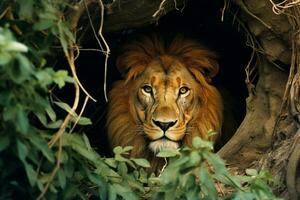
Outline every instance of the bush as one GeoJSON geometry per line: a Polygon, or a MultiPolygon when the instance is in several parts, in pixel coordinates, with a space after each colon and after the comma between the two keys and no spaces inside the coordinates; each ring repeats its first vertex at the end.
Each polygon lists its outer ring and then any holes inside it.
{"type": "Polygon", "coordinates": [[[33,198],[44,199],[87,199],[91,198],[108,199],[231,199],[276,199],[267,183],[271,180],[270,175],[263,171],[247,170],[247,176],[231,176],[223,161],[216,155],[212,153],[212,144],[196,137],[193,143],[194,149],[184,148],[179,151],[161,151],[158,156],[165,157],[174,157],[169,159],[169,164],[159,176],[147,173],[149,162],[141,158],[130,158],[126,156],[132,147],[118,147],[114,149],[115,156],[111,158],[104,158],[94,151],[84,133],[76,133],[73,127],[78,126],[91,125],[91,120],[75,113],[78,102],[77,95],[80,85],[73,67],[74,61],[73,47],[76,41],[73,33],[65,16],[65,12],[69,6],[69,2],[61,0],[50,1],[20,0],[13,1],[1,1],[0,6],[0,78],[0,166],[1,170],[0,179],[0,199],[33,198]],[[74,84],[75,91],[74,103],[72,107],[56,99],[54,101],[50,89],[54,87],[62,88],[67,84],[74,84]],[[52,49],[53,45],[60,45],[62,50],[66,57],[72,72],[72,77],[64,70],[54,70],[52,61],[56,59],[52,49]],[[59,108],[66,111],[66,118],[59,118],[55,112],[59,108]]]}

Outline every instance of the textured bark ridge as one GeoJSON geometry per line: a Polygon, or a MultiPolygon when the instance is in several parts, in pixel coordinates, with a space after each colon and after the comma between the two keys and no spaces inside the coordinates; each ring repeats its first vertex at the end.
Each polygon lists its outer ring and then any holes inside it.
{"type": "MultiPolygon", "coordinates": [[[[253,47],[253,58],[256,57],[257,65],[248,65],[246,69],[247,77],[246,81],[249,89],[249,96],[247,100],[247,111],[246,116],[233,137],[220,149],[219,153],[228,163],[241,168],[258,167],[267,168],[277,176],[283,185],[278,191],[287,199],[300,199],[300,177],[300,166],[299,162],[300,156],[300,133],[299,129],[300,115],[300,97],[299,88],[300,82],[299,78],[300,74],[300,2],[295,0],[280,1],[270,0],[224,0],[224,6],[225,15],[231,12],[230,5],[235,4],[239,9],[238,13],[231,13],[245,28],[249,39],[248,43],[253,47]],[[255,87],[252,83],[251,78],[257,74],[259,78],[255,87]]],[[[176,0],[145,0],[141,1],[131,0],[118,0],[105,3],[104,27],[103,32],[119,31],[125,28],[139,27],[146,24],[155,23],[158,18],[172,10],[180,9],[192,1],[176,0]]],[[[86,32],[88,19],[85,8],[89,8],[90,14],[93,23],[97,28],[101,19],[99,12],[99,7],[96,0],[87,0],[78,2],[78,9],[69,15],[73,20],[73,27],[81,27],[82,32],[86,32]]],[[[82,34],[85,38],[89,35],[82,34]]]]}
{"type": "Polygon", "coordinates": [[[255,36],[253,45],[262,61],[257,65],[259,73],[259,80],[256,86],[254,95],[249,91],[250,95],[247,102],[248,107],[246,116],[236,133],[232,138],[219,152],[221,156],[237,166],[249,167],[251,162],[257,167],[266,168],[276,175],[283,184],[278,190],[285,199],[299,199],[300,189],[299,175],[300,163],[299,165],[300,154],[299,107],[299,75],[300,65],[299,50],[300,6],[292,0],[286,2],[282,4],[276,4],[268,0],[248,0],[242,1],[236,0],[235,3],[240,7],[241,11],[240,19],[246,24],[251,34],[255,36]]]}

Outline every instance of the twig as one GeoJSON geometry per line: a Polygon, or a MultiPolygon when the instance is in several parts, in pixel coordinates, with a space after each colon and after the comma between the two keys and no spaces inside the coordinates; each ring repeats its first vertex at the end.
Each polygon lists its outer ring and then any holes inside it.
{"type": "Polygon", "coordinates": [[[93,25],[92,21],[87,5],[85,5],[86,10],[88,15],[89,21],[90,24],[94,35],[101,50],[101,51],[105,56],[104,76],[104,81],[103,88],[105,101],[108,102],[107,93],[107,74],[108,60],[110,52],[110,50],[109,46],[106,41],[102,33],[103,32],[104,16],[104,5],[102,1],[103,0],[97,0],[99,1],[100,9],[100,13],[101,17],[99,30],[97,35],[96,31],[93,25]],[[101,41],[104,43],[105,49],[102,47],[101,41]],[[99,34],[100,38],[100,39],[98,37],[99,34]]]}
{"type": "MultiPolygon", "coordinates": [[[[288,161],[286,175],[286,182],[288,191],[291,199],[297,199],[299,198],[298,193],[296,187],[297,167],[300,160],[300,144],[298,139],[297,143],[295,143],[294,147],[288,161]]],[[[299,136],[300,132],[300,130],[297,130],[299,131],[295,134],[299,136]]]]}
{"type": "Polygon", "coordinates": [[[173,0],[174,2],[174,6],[176,10],[180,10],[179,9],[177,6],[177,0],[173,0]]]}
{"type": "MultiPolygon", "coordinates": [[[[75,98],[71,110],[66,117],[63,122],[60,128],[57,132],[48,143],[49,147],[52,147],[63,134],[70,120],[73,115],[72,113],[75,113],[79,103],[80,93],[80,87],[78,82],[76,81],[74,81],[75,93],[75,98]]],[[[65,55],[67,58],[68,63],[71,69],[73,77],[77,76],[76,75],[76,71],[74,61],[74,56],[73,51],[68,52],[70,53],[65,53],[65,55]]]]}
{"type": "Polygon", "coordinates": [[[269,29],[273,28],[272,27],[272,26],[269,25],[260,18],[258,17],[249,10],[245,4],[243,0],[242,1],[238,0],[234,1],[248,14],[252,17],[257,20],[261,23],[266,27],[269,29]]]}
{"type": "Polygon", "coordinates": [[[105,61],[104,78],[104,86],[103,84],[104,95],[106,102],[108,102],[107,93],[106,88],[107,90],[107,71],[108,59],[110,54],[110,50],[109,46],[106,41],[103,35],[103,31],[104,17],[104,5],[102,1],[103,0],[99,0],[100,7],[101,11],[101,17],[100,26],[98,32],[98,34],[100,37],[105,46],[105,52],[104,50],[105,57],[105,61]]]}
{"type": "MultiPolygon", "coordinates": [[[[90,95],[83,86],[80,81],[78,77],[76,72],[76,68],[74,63],[75,57],[74,59],[73,50],[71,50],[72,54],[72,56],[73,56],[71,61],[69,62],[70,61],[68,61],[71,68],[72,73],[73,77],[78,84],[79,86],[86,95],[87,96],[92,100],[95,102],[97,102],[97,100],[90,95]],[[70,63],[70,62],[74,62],[71,64],[70,63]]],[[[79,52],[79,48],[75,45],[75,47],[77,51],[78,52],[79,52]]]]}
{"type": "Polygon", "coordinates": [[[229,0],[225,0],[224,3],[224,5],[222,9],[221,21],[223,22],[224,20],[225,10],[226,12],[227,7],[229,7],[230,1],[229,0]]]}
{"type": "Polygon", "coordinates": [[[71,30],[75,31],[78,24],[78,22],[80,18],[81,17],[83,12],[85,11],[85,7],[90,5],[92,3],[96,1],[94,0],[81,0],[81,1],[77,3],[77,4],[73,6],[74,10],[71,14],[70,16],[70,20],[71,30]]]}
{"type": "Polygon", "coordinates": [[[185,10],[186,4],[186,0],[183,0],[183,5],[180,11],[181,12],[183,12],[184,8],[185,10]]]}
{"type": "Polygon", "coordinates": [[[158,177],[162,177],[161,176],[168,164],[167,158],[164,158],[165,163],[158,176],[158,177]]]}
{"type": "Polygon", "coordinates": [[[300,110],[299,106],[300,102],[299,103],[300,98],[299,93],[300,79],[299,81],[300,71],[300,60],[299,55],[296,49],[296,44],[297,43],[293,42],[293,49],[295,60],[295,66],[299,66],[295,69],[295,74],[292,81],[290,90],[289,94],[290,104],[290,111],[293,117],[295,117],[296,120],[297,118],[297,122],[300,123],[300,110]]]}
{"type": "Polygon", "coordinates": [[[95,38],[96,39],[99,46],[102,52],[103,54],[104,52],[104,50],[102,45],[98,37],[92,21],[90,13],[88,9],[88,5],[86,4],[85,3],[85,7],[89,21],[90,24],[95,38]]]}
{"type": "Polygon", "coordinates": [[[86,106],[89,99],[89,98],[87,95],[84,101],[84,103],[78,116],[73,126],[70,131],[71,134],[79,121],[84,111],[86,106]]]}
{"type": "Polygon", "coordinates": [[[41,200],[44,196],[48,190],[50,186],[51,183],[55,177],[55,176],[57,173],[60,167],[62,151],[62,138],[59,138],[59,143],[58,147],[57,158],[55,167],[51,173],[51,174],[44,189],[43,190],[37,198],[37,200],[41,200]]]}
{"type": "Polygon", "coordinates": [[[11,8],[9,7],[11,6],[9,6],[4,9],[4,10],[0,15],[0,19],[2,19],[7,13],[11,8]]]}
{"type": "Polygon", "coordinates": [[[222,194],[221,195],[223,198],[225,195],[225,193],[221,185],[220,186],[220,182],[216,181],[216,187],[218,192],[222,194]]]}
{"type": "Polygon", "coordinates": [[[272,5],[272,10],[275,14],[279,15],[285,12],[286,9],[291,8],[296,6],[300,6],[300,0],[296,0],[289,2],[287,1],[289,0],[285,0],[279,3],[274,3],[274,1],[273,0],[269,0],[272,5]]]}
{"type": "MultiPolygon", "coordinates": [[[[252,49],[251,55],[246,67],[245,68],[246,78],[245,82],[247,86],[250,99],[253,97],[254,91],[255,86],[253,84],[250,79],[251,74],[250,69],[251,64],[255,56],[255,51],[256,50],[252,49]]],[[[254,43],[251,39],[251,41],[254,46],[254,43]]]]}
{"type": "Polygon", "coordinates": [[[80,48],[80,51],[94,51],[104,53],[104,51],[100,49],[86,48],[80,48]]]}
{"type": "Polygon", "coordinates": [[[183,11],[185,7],[185,0],[183,0],[183,5],[181,9],[179,9],[177,4],[177,0],[174,0],[174,4],[175,10],[182,12],[183,12],[183,11]]]}
{"type": "MultiPolygon", "coordinates": [[[[15,20],[11,7],[8,7],[8,10],[4,13],[6,13],[6,17],[10,20],[13,20],[11,21],[15,20]]],[[[22,31],[16,24],[12,23],[11,28],[17,33],[15,34],[22,35],[23,35],[23,32],[22,31]]]]}
{"type": "MultiPolygon", "coordinates": [[[[236,17],[235,19],[245,32],[246,32],[247,36],[247,46],[251,47],[252,48],[252,52],[251,53],[250,58],[245,68],[246,77],[245,82],[246,83],[250,99],[254,96],[252,95],[255,94],[255,87],[251,81],[251,77],[250,77],[255,69],[256,66],[253,66],[251,70],[251,65],[255,57],[259,51],[256,46],[257,43],[245,25],[236,17]]],[[[232,13],[231,13],[232,15],[234,14],[232,13]]]]}
{"type": "Polygon", "coordinates": [[[153,18],[157,18],[157,17],[164,9],[164,4],[165,4],[167,0],[162,0],[160,4],[158,9],[157,10],[152,16],[153,18]]]}

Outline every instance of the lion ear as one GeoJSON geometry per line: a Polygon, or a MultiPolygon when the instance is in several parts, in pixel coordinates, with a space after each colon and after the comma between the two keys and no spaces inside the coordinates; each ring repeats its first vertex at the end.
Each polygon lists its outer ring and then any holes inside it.
{"type": "Polygon", "coordinates": [[[196,70],[200,71],[203,76],[205,77],[206,81],[210,83],[212,80],[217,74],[219,70],[219,65],[217,61],[214,57],[209,57],[212,55],[208,55],[208,54],[202,57],[199,57],[187,59],[185,63],[187,64],[188,68],[193,69],[195,69],[190,71],[194,71],[196,70]]]}
{"type": "Polygon", "coordinates": [[[217,74],[219,70],[219,66],[217,60],[217,55],[213,52],[209,50],[205,47],[198,43],[192,40],[186,39],[184,37],[178,36],[180,37],[175,38],[170,47],[169,51],[180,58],[186,66],[194,72],[197,70],[201,72],[201,73],[209,83],[211,80],[217,74]]]}
{"type": "Polygon", "coordinates": [[[134,51],[127,51],[127,52],[118,57],[116,64],[117,67],[120,72],[127,82],[134,79],[145,70],[146,67],[149,59],[147,55],[142,52],[134,51]]]}

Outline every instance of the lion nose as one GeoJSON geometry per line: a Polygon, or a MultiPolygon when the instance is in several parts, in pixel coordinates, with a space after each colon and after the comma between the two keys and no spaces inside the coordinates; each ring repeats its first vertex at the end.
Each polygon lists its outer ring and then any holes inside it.
{"type": "Polygon", "coordinates": [[[168,122],[164,122],[153,120],[153,123],[157,126],[162,130],[164,131],[164,132],[168,130],[168,129],[176,124],[177,120],[175,121],[168,122]]]}

